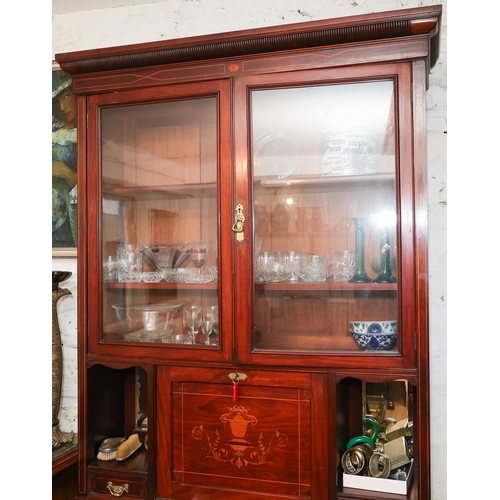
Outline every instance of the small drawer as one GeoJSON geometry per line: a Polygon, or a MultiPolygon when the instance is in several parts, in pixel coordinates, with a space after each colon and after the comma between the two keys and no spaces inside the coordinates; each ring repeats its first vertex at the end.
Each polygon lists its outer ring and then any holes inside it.
{"type": "Polygon", "coordinates": [[[110,498],[121,498],[125,500],[130,499],[145,499],[147,494],[147,477],[124,475],[125,474],[116,475],[109,473],[90,473],[91,494],[109,495],[110,498]]]}

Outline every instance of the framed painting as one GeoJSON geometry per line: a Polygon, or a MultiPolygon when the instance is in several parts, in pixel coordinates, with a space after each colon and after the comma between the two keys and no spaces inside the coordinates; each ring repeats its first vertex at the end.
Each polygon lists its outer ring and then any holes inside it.
{"type": "Polygon", "coordinates": [[[76,98],[72,92],[72,84],[70,76],[59,68],[57,63],[53,61],[52,66],[52,257],[76,256],[77,238],[77,107],[76,98]]]}

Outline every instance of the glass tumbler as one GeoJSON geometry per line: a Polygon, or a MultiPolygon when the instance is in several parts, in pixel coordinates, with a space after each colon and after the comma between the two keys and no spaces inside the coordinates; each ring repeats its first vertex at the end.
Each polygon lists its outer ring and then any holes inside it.
{"type": "Polygon", "coordinates": [[[342,251],[334,251],[333,256],[334,274],[333,274],[335,282],[346,282],[353,277],[355,270],[355,251],[350,251],[344,250],[342,251]]]}
{"type": "Polygon", "coordinates": [[[117,258],[118,270],[118,282],[141,282],[142,262],[142,254],[132,245],[127,245],[118,250],[117,258]]]}

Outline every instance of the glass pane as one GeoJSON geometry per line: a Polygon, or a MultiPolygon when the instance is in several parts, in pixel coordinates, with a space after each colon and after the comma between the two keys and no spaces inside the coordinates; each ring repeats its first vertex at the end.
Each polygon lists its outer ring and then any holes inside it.
{"type": "Polygon", "coordinates": [[[170,344],[203,345],[208,348],[218,345],[218,317],[204,324],[207,335],[203,335],[201,321],[204,307],[218,307],[217,269],[218,264],[217,235],[217,166],[216,97],[199,99],[103,109],[101,114],[102,136],[101,152],[102,164],[103,340],[170,344]],[[189,325],[184,321],[183,312],[189,304],[199,313],[193,315],[189,325]]]}
{"type": "Polygon", "coordinates": [[[304,352],[345,350],[378,352],[398,349],[397,336],[398,305],[397,292],[397,255],[394,111],[394,81],[358,83],[253,91],[251,95],[253,146],[252,154],[254,198],[254,271],[255,277],[254,348],[304,352]]]}

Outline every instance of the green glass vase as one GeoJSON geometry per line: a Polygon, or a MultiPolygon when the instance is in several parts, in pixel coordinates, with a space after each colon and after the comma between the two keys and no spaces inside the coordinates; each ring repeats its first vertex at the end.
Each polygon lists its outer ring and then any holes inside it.
{"type": "Polygon", "coordinates": [[[389,237],[387,228],[384,227],[382,239],[381,237],[380,249],[381,267],[380,272],[376,278],[372,281],[379,283],[395,283],[397,280],[392,274],[390,262],[390,250],[389,237]]]}
{"type": "Polygon", "coordinates": [[[364,242],[364,232],[365,218],[361,217],[352,218],[355,226],[355,272],[353,276],[349,281],[351,283],[365,283],[372,282],[372,279],[366,274],[365,267],[364,242]]]}

